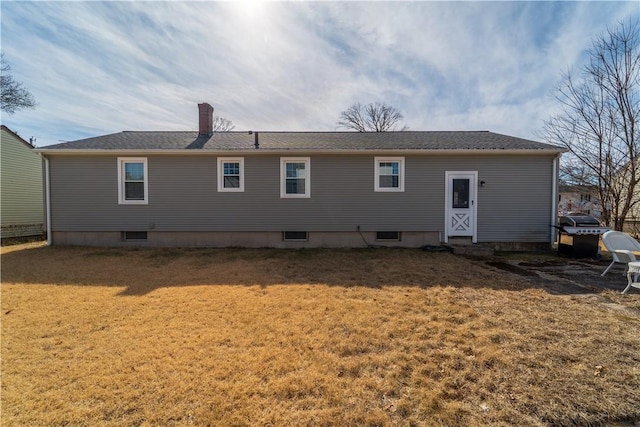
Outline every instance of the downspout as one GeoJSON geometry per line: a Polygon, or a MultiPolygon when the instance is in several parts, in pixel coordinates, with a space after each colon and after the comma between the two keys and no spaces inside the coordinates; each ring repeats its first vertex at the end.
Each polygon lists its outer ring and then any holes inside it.
{"type": "Polygon", "coordinates": [[[47,246],[51,246],[52,244],[51,216],[51,200],[50,177],[50,168],[49,161],[48,157],[44,156],[43,155],[45,163],[45,185],[46,201],[45,205],[46,215],[47,246]]]}
{"type": "Polygon", "coordinates": [[[556,230],[555,225],[557,225],[558,205],[559,164],[561,152],[554,157],[553,162],[553,177],[552,194],[550,230],[550,246],[553,250],[553,245],[556,239],[556,230]]]}

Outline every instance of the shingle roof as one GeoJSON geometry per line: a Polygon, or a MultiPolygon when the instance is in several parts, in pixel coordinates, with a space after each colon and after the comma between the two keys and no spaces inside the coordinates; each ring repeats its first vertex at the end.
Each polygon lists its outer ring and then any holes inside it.
{"type": "MultiPolygon", "coordinates": [[[[560,147],[548,144],[485,131],[415,131],[370,133],[348,132],[268,132],[258,132],[259,150],[296,151],[367,150],[525,150],[565,151],[560,147]]],[[[215,133],[210,137],[199,136],[197,132],[141,131],[126,131],[118,133],[95,137],[49,146],[44,150],[192,150],[215,151],[244,151],[256,149],[255,144],[256,133],[240,132],[215,133]]]]}

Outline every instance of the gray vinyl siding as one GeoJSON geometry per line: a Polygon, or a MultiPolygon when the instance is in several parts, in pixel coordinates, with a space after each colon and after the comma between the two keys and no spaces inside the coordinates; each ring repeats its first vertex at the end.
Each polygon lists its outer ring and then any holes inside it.
{"type": "Polygon", "coordinates": [[[478,171],[478,180],[487,181],[486,187],[479,189],[478,212],[478,241],[515,241],[540,242],[549,241],[553,157],[549,155],[405,155],[405,191],[401,193],[374,193],[374,154],[326,155],[303,155],[293,154],[289,157],[311,157],[311,199],[281,199],[280,194],[280,155],[258,155],[244,156],[245,191],[241,193],[217,192],[217,157],[212,155],[192,156],[148,155],[148,205],[118,205],[117,156],[50,156],[52,217],[52,231],[286,231],[356,231],[358,226],[364,231],[444,231],[445,171],[478,171]]]}
{"type": "Polygon", "coordinates": [[[505,242],[550,242],[552,220],[553,164],[552,157],[523,157],[496,159],[495,165],[480,170],[478,180],[485,180],[485,187],[478,188],[478,241],[505,242]]]}

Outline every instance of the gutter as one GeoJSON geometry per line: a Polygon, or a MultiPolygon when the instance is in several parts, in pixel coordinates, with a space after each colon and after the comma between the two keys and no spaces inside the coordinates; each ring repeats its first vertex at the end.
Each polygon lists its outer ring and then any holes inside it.
{"type": "Polygon", "coordinates": [[[46,204],[45,202],[46,220],[47,242],[47,246],[52,246],[51,215],[51,197],[50,174],[50,168],[49,159],[42,153],[40,153],[44,160],[45,164],[45,196],[46,204]]]}
{"type": "Polygon", "coordinates": [[[559,164],[561,153],[558,153],[553,160],[553,171],[552,192],[551,215],[551,219],[550,224],[552,225],[550,228],[550,246],[553,250],[553,245],[555,241],[556,233],[557,229],[556,229],[555,225],[557,225],[558,206],[559,182],[559,164]]]}
{"type": "Polygon", "coordinates": [[[292,149],[271,149],[260,146],[258,151],[254,148],[237,150],[202,150],[180,149],[52,149],[41,148],[33,151],[48,155],[120,155],[124,156],[145,155],[190,155],[201,156],[205,155],[218,156],[241,155],[281,155],[304,154],[320,154],[324,155],[337,154],[360,154],[383,155],[397,154],[446,155],[503,155],[507,154],[520,155],[545,155],[554,154],[558,155],[567,150],[559,149],[498,149],[494,150],[482,149],[364,149],[304,149],[300,148],[292,149]]]}

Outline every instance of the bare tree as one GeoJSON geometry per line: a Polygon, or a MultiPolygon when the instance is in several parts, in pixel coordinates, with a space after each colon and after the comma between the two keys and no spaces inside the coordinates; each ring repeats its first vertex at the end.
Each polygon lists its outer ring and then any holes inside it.
{"type": "Polygon", "coordinates": [[[36,103],[32,95],[27,89],[23,87],[22,83],[14,80],[10,72],[11,68],[4,58],[4,53],[0,53],[0,64],[1,70],[0,79],[1,99],[0,106],[2,111],[11,114],[15,113],[18,110],[28,108],[35,108],[36,103]]]}
{"type": "Polygon", "coordinates": [[[640,121],[640,21],[622,23],[595,39],[589,52],[590,62],[582,67],[577,75],[566,71],[556,88],[556,98],[562,106],[562,112],[544,123],[543,136],[550,142],[565,146],[570,152],[569,161],[574,162],[573,175],[588,184],[597,185],[602,208],[602,219],[605,224],[619,230],[623,229],[626,218],[636,205],[640,203],[638,195],[640,176],[639,163],[640,121]]]}
{"type": "Polygon", "coordinates": [[[235,127],[232,121],[229,120],[225,118],[219,116],[215,116],[213,117],[212,126],[213,132],[228,132],[234,129],[235,127]]]}
{"type": "MultiPolygon", "coordinates": [[[[345,128],[353,129],[359,132],[380,132],[395,131],[398,124],[403,118],[403,115],[395,108],[384,103],[374,102],[376,103],[370,103],[364,106],[359,103],[354,104],[340,114],[340,118],[338,125],[345,128]]],[[[408,128],[404,126],[399,131],[404,131],[408,128]]]]}
{"type": "Polygon", "coordinates": [[[559,176],[562,183],[574,186],[593,186],[594,179],[592,171],[582,162],[572,156],[566,156],[560,165],[559,176]]]}

